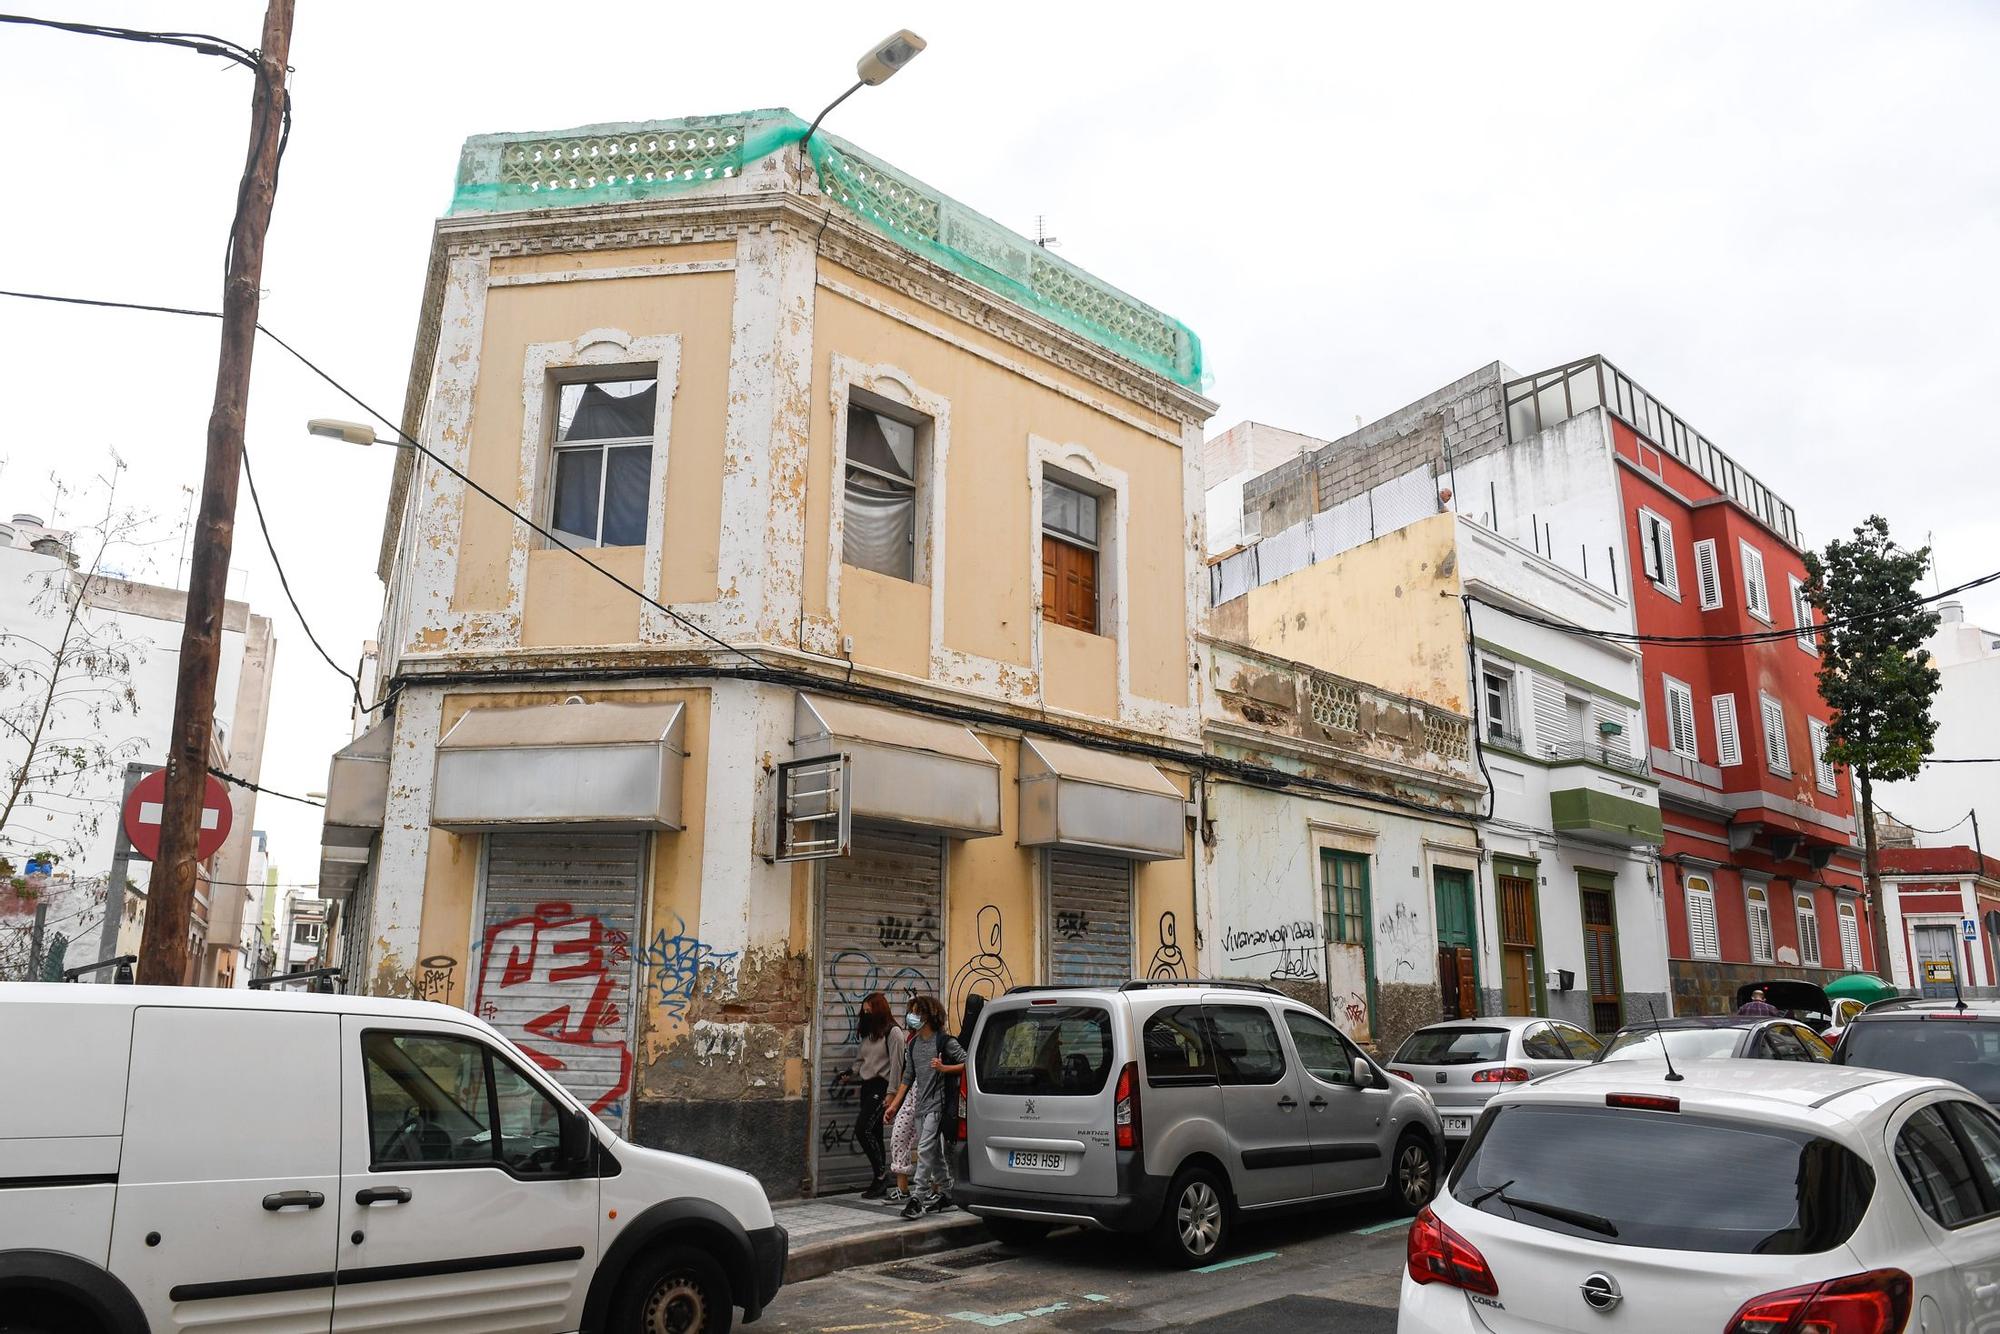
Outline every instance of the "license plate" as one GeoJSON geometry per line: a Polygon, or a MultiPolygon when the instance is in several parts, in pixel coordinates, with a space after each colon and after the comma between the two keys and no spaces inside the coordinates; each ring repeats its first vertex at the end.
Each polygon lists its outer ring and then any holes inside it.
{"type": "Polygon", "coordinates": [[[1010,1150],[1008,1156],[1008,1167],[1013,1168],[1053,1171],[1061,1171],[1064,1167],[1064,1154],[1059,1152],[1010,1150]]]}
{"type": "Polygon", "coordinates": [[[1441,1118],[1444,1132],[1448,1135],[1470,1135],[1473,1124],[1473,1118],[1469,1116],[1446,1116],[1441,1118]]]}

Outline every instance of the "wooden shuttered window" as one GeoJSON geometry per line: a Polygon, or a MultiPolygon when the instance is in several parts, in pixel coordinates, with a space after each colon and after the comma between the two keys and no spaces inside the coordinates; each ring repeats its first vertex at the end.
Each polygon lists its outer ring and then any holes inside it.
{"type": "Polygon", "coordinates": [[[1097,552],[1045,534],[1043,538],[1043,615],[1046,620],[1088,633],[1097,633],[1097,552]]]}

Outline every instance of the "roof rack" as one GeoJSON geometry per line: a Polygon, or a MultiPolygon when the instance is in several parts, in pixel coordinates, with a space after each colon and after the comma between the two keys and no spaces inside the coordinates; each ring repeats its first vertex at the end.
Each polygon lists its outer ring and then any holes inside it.
{"type": "Polygon", "coordinates": [[[1188,987],[1249,990],[1276,995],[1284,994],[1274,987],[1261,983],[1247,981],[1194,978],[1196,979],[1139,979],[1126,982],[1119,987],[1119,991],[1137,991],[1155,988],[1188,987]]]}
{"type": "Polygon", "coordinates": [[[312,983],[311,991],[323,994],[334,994],[344,977],[344,970],[340,968],[321,968],[271,975],[250,979],[246,985],[251,989],[262,990],[299,983],[312,983]]]}
{"type": "Polygon", "coordinates": [[[84,974],[115,968],[114,984],[130,985],[134,982],[133,965],[137,963],[138,956],[128,954],[65,969],[62,973],[62,980],[67,983],[77,983],[84,974]]]}

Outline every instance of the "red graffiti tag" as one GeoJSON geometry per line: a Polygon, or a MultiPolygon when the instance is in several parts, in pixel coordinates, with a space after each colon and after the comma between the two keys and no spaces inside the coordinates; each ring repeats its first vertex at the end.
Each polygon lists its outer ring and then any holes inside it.
{"type": "Polygon", "coordinates": [[[625,1016],[615,997],[629,984],[630,942],[625,933],[609,927],[594,916],[577,914],[567,901],[540,904],[533,914],[494,924],[486,931],[473,1010],[513,1039],[540,1068],[557,1076],[596,1112],[615,1111],[630,1088],[633,1059],[622,1032],[625,1016]]]}

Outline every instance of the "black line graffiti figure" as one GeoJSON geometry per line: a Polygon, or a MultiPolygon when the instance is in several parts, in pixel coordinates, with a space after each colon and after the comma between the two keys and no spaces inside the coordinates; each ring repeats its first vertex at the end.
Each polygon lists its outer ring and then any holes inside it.
{"type": "Polygon", "coordinates": [[[976,921],[976,936],[981,950],[967,960],[952,977],[948,1014],[955,1016],[962,1012],[965,998],[976,993],[989,1001],[1013,987],[1011,973],[1001,952],[1003,928],[1001,913],[997,906],[989,904],[979,908],[976,921]]]}
{"type": "Polygon", "coordinates": [[[1160,944],[1149,962],[1149,976],[1153,979],[1167,979],[1184,978],[1188,976],[1184,956],[1177,942],[1177,921],[1173,911],[1167,910],[1162,913],[1159,924],[1160,944]]]}

